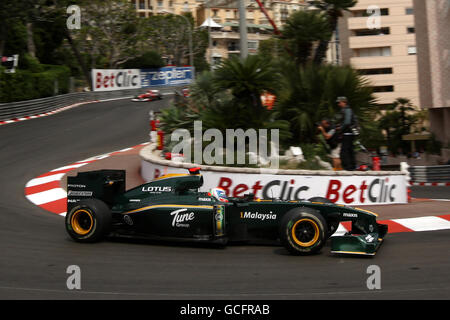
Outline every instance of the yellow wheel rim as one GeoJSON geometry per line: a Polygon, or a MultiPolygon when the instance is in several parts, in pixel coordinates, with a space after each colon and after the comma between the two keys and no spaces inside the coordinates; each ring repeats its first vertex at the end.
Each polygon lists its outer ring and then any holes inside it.
{"type": "Polygon", "coordinates": [[[71,220],[71,225],[73,229],[77,234],[81,235],[85,235],[89,233],[92,229],[94,223],[92,215],[89,211],[83,209],[79,209],[81,210],[78,210],[72,215],[71,220]]]}
{"type": "Polygon", "coordinates": [[[292,238],[297,245],[304,247],[308,247],[316,243],[319,238],[319,227],[314,220],[307,218],[297,220],[291,230],[292,238]]]}

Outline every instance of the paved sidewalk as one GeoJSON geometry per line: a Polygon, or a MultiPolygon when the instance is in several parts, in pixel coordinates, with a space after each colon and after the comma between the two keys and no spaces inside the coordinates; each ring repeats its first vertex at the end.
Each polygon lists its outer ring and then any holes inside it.
{"type": "MultiPolygon", "coordinates": [[[[376,205],[358,206],[374,212],[379,215],[378,220],[391,219],[408,218],[430,216],[438,216],[450,214],[450,201],[435,201],[427,199],[413,199],[412,203],[404,204],[382,205],[376,205]]],[[[70,171],[67,175],[74,176],[79,171],[87,171],[105,169],[121,169],[126,170],[126,188],[127,190],[137,186],[145,182],[140,175],[141,160],[139,156],[139,152],[141,148],[134,148],[134,149],[100,160],[94,162],[77,169],[70,171]]],[[[61,187],[65,188],[66,184],[66,175],[61,181],[61,187]]]]}

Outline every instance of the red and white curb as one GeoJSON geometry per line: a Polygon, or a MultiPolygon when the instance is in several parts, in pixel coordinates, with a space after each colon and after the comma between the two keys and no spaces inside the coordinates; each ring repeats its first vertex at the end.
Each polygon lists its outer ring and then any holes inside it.
{"type": "Polygon", "coordinates": [[[131,150],[147,145],[148,143],[143,143],[133,147],[127,148],[109,153],[96,156],[76,162],[72,164],[58,168],[43,174],[29,181],[26,185],[24,190],[26,198],[34,204],[42,208],[47,211],[63,216],[65,216],[67,209],[67,192],[61,186],[61,180],[64,176],[64,175],[73,170],[93,162],[131,150]]]}
{"type": "MultiPolygon", "coordinates": [[[[384,224],[388,225],[388,233],[411,232],[430,231],[450,229],[450,214],[446,215],[434,216],[428,216],[412,218],[406,218],[386,220],[377,220],[378,223],[384,224]]],[[[333,235],[334,236],[344,235],[347,231],[351,230],[351,222],[342,222],[339,226],[337,230],[333,235]]]]}
{"type": "MultiPolygon", "coordinates": [[[[89,158],[84,160],[78,161],[72,164],[58,168],[37,177],[29,181],[25,187],[25,194],[28,200],[47,211],[63,216],[66,216],[67,206],[67,193],[61,186],[60,182],[64,175],[73,170],[93,162],[147,145],[150,143],[143,143],[136,146],[89,158]]],[[[387,224],[389,233],[410,232],[441,230],[450,229],[450,214],[446,215],[434,216],[428,216],[413,218],[408,218],[385,220],[378,221],[378,223],[387,224]]],[[[351,222],[342,222],[333,236],[343,235],[351,229],[351,222]]]]}
{"type": "Polygon", "coordinates": [[[0,126],[12,123],[28,120],[43,117],[49,116],[66,110],[71,109],[78,106],[87,104],[101,102],[100,100],[90,100],[92,101],[87,101],[74,104],[63,107],[52,111],[40,114],[29,116],[0,121],[0,126]]]}

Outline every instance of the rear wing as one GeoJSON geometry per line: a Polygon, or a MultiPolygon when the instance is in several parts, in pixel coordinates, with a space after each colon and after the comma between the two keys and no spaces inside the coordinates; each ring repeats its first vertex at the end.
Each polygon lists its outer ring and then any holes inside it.
{"type": "Polygon", "coordinates": [[[99,199],[106,203],[109,207],[112,205],[116,196],[125,192],[125,184],[126,172],[123,170],[100,170],[96,171],[80,172],[75,176],[67,176],[67,213],[81,200],[91,198],[99,199]]]}

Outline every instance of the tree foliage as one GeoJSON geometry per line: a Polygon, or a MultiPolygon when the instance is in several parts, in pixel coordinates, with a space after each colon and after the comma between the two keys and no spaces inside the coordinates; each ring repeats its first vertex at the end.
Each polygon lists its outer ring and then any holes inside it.
{"type": "Polygon", "coordinates": [[[329,39],[331,34],[329,30],[329,25],[326,17],[323,13],[315,11],[297,11],[290,15],[282,29],[281,34],[281,38],[285,40],[289,51],[293,54],[297,63],[304,65],[307,61],[311,54],[314,42],[317,41],[329,39]]]}
{"type": "Polygon", "coordinates": [[[296,66],[293,62],[283,61],[280,67],[282,71],[282,84],[276,93],[278,102],[276,108],[278,119],[289,119],[291,131],[293,135],[292,143],[315,142],[315,123],[324,118],[332,118],[339,110],[335,101],[337,96],[346,96],[355,113],[363,126],[372,119],[375,105],[375,100],[366,80],[360,77],[352,68],[347,66],[315,65],[311,63],[304,66],[296,66]]]}

